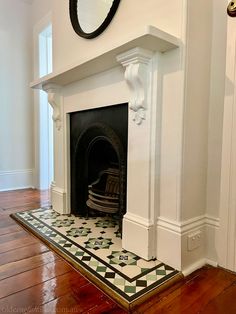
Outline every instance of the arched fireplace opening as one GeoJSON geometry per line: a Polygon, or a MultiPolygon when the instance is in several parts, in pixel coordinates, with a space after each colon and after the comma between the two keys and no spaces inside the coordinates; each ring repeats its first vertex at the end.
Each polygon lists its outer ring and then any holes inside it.
{"type": "Polygon", "coordinates": [[[127,105],[123,104],[114,106],[75,113],[71,114],[71,209],[72,213],[83,216],[90,215],[100,215],[109,214],[118,219],[121,228],[123,215],[126,213],[126,187],[127,139],[127,128],[128,120],[127,105]]]}

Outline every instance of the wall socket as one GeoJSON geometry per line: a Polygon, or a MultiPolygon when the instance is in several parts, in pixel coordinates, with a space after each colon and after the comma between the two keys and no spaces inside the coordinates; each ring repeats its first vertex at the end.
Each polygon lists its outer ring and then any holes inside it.
{"type": "Polygon", "coordinates": [[[200,247],[202,240],[202,231],[199,230],[193,233],[188,235],[187,241],[188,251],[191,251],[199,247],[200,247]]]}

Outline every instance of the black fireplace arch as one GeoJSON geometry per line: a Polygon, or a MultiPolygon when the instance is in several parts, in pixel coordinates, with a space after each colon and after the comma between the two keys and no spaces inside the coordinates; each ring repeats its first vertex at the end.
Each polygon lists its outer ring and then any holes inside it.
{"type": "Polygon", "coordinates": [[[91,124],[81,132],[76,142],[73,156],[71,162],[76,166],[72,168],[71,179],[72,188],[71,191],[72,213],[83,215],[87,215],[86,203],[88,196],[88,186],[98,176],[99,172],[109,167],[109,166],[117,168],[119,171],[119,210],[118,214],[122,218],[126,210],[126,167],[127,153],[119,136],[112,127],[102,122],[98,122],[91,124]]]}

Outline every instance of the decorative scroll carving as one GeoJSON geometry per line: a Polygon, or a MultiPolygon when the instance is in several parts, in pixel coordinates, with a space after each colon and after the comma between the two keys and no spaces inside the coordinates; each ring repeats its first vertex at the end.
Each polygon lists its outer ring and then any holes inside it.
{"type": "Polygon", "coordinates": [[[119,62],[126,68],[125,73],[125,78],[129,87],[131,91],[131,98],[129,102],[129,107],[133,112],[133,120],[136,124],[140,125],[145,118],[145,112],[147,109],[148,78],[151,68],[151,61],[153,54],[151,51],[140,48],[136,48],[117,56],[117,61],[119,62]]]}
{"type": "Polygon", "coordinates": [[[53,113],[52,118],[55,123],[57,130],[60,130],[61,128],[62,123],[61,112],[61,102],[59,90],[60,90],[60,86],[53,84],[47,84],[43,86],[43,90],[48,93],[48,103],[52,106],[53,110],[53,113]]]}

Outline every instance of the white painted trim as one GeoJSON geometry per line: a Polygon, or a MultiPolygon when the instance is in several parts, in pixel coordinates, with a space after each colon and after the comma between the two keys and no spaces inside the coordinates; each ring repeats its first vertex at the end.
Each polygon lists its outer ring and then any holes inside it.
{"type": "MultiPolygon", "coordinates": [[[[41,166],[40,153],[41,149],[40,144],[40,102],[39,98],[40,96],[39,91],[35,91],[34,94],[34,157],[35,155],[34,164],[35,164],[34,179],[35,186],[40,189],[46,187],[42,185],[40,176],[41,166]]],[[[38,38],[40,33],[48,26],[52,23],[52,13],[48,12],[43,18],[34,25],[33,30],[33,62],[34,74],[33,72],[34,79],[38,79],[40,71],[39,70],[39,45],[38,38]]]]}
{"type": "Polygon", "coordinates": [[[201,259],[195,263],[188,267],[183,270],[182,271],[183,275],[186,276],[187,276],[198,269],[202,268],[203,266],[208,265],[215,267],[219,266],[217,265],[219,264],[215,261],[211,261],[213,260],[202,258],[204,259],[201,259]]]}
{"type": "Polygon", "coordinates": [[[129,122],[128,126],[129,132],[128,138],[127,185],[127,213],[123,220],[123,233],[122,246],[126,249],[148,260],[156,256],[155,248],[156,246],[156,240],[154,224],[154,220],[157,214],[156,212],[155,199],[156,184],[155,177],[157,165],[155,150],[161,145],[158,141],[156,126],[156,110],[160,111],[160,105],[155,94],[158,78],[157,74],[158,70],[158,53],[154,56],[154,52],[147,49],[136,47],[117,56],[116,58],[125,68],[124,76],[130,91],[129,102],[129,122]],[[137,155],[142,161],[142,167],[133,167],[137,160],[137,155]],[[136,234],[139,234],[142,243],[137,243],[136,234]],[[137,194],[142,195],[142,201],[137,201],[137,194]],[[147,138],[145,144],[142,140],[143,137],[147,138]],[[136,149],[130,149],[133,145],[136,149]],[[133,117],[131,121],[131,114],[133,117]]]}
{"type": "Polygon", "coordinates": [[[65,190],[59,187],[55,186],[55,184],[56,183],[52,182],[51,187],[51,202],[55,211],[61,214],[69,214],[68,210],[66,208],[66,200],[67,202],[66,194],[65,190]]]}
{"type": "Polygon", "coordinates": [[[190,274],[196,270],[199,269],[205,265],[206,265],[206,259],[204,258],[199,260],[196,263],[192,264],[188,267],[182,270],[183,275],[186,276],[190,274]]]}
{"type": "Polygon", "coordinates": [[[122,247],[129,251],[133,252],[146,260],[149,260],[156,257],[152,255],[154,251],[154,226],[153,222],[149,221],[149,220],[131,213],[126,213],[123,219],[123,234],[125,235],[122,239],[122,247]],[[130,235],[135,235],[139,233],[139,240],[134,241],[134,237],[130,235]]]}
{"type": "Polygon", "coordinates": [[[181,235],[173,224],[168,224],[166,221],[164,225],[164,223],[158,224],[156,230],[157,237],[156,249],[157,255],[157,259],[167,264],[180,271],[182,270],[182,257],[181,259],[182,254],[181,235]]]}
{"type": "Polygon", "coordinates": [[[128,51],[136,47],[138,47],[155,52],[163,53],[182,46],[180,39],[151,25],[147,25],[144,29],[138,29],[137,33],[132,36],[129,40],[114,48],[101,54],[94,54],[94,56],[87,59],[66,67],[57,72],[55,71],[51,74],[45,76],[32,82],[30,86],[36,89],[41,89],[43,84],[52,83],[64,86],[83,79],[111,69],[117,65],[117,61],[115,57],[123,52],[128,51]]]}
{"type": "Polygon", "coordinates": [[[164,217],[159,217],[157,222],[157,226],[159,226],[167,230],[169,230],[178,234],[183,235],[189,232],[191,232],[198,228],[204,227],[204,226],[208,225],[219,228],[219,218],[214,217],[207,215],[200,215],[202,216],[198,216],[191,219],[180,222],[174,221],[164,217]]]}
{"type": "Polygon", "coordinates": [[[34,77],[35,79],[39,77],[39,61],[38,63],[39,57],[39,52],[38,37],[39,35],[43,30],[45,28],[50,24],[52,23],[52,14],[50,11],[48,14],[41,19],[38,23],[34,25],[33,31],[34,49],[34,77]]]}
{"type": "Polygon", "coordinates": [[[214,266],[218,264],[217,257],[213,249],[208,252],[207,247],[211,246],[215,247],[215,237],[212,236],[212,232],[216,234],[219,229],[219,218],[206,215],[201,215],[185,221],[179,222],[163,217],[159,217],[157,223],[157,258],[166,263],[179,270],[184,271],[188,274],[207,263],[214,266]],[[202,238],[201,245],[197,248],[193,250],[188,250],[188,236],[199,230],[202,232],[202,238]],[[215,231],[209,232],[210,229],[215,231]],[[169,250],[165,250],[167,246],[169,250]]]}
{"type": "Polygon", "coordinates": [[[149,228],[153,226],[153,222],[140,216],[136,215],[132,213],[127,212],[124,217],[125,220],[131,222],[135,223],[141,226],[142,227],[149,228]]]}
{"type": "Polygon", "coordinates": [[[0,191],[5,191],[21,189],[28,188],[33,188],[33,169],[19,169],[21,170],[5,171],[1,171],[0,174],[0,191]]]}
{"type": "Polygon", "coordinates": [[[220,205],[220,209],[219,213],[220,221],[219,235],[217,241],[219,261],[219,265],[236,272],[236,200],[235,196],[236,182],[236,26],[236,22],[233,18],[228,18],[227,33],[226,71],[224,110],[223,133],[222,155],[221,174],[221,184],[220,205]]]}
{"type": "Polygon", "coordinates": [[[206,258],[205,260],[205,264],[215,267],[218,267],[218,262],[213,260],[209,259],[206,258]]]}
{"type": "Polygon", "coordinates": [[[208,226],[210,226],[218,228],[220,227],[220,220],[219,218],[208,215],[205,215],[205,224],[208,226]]]}

